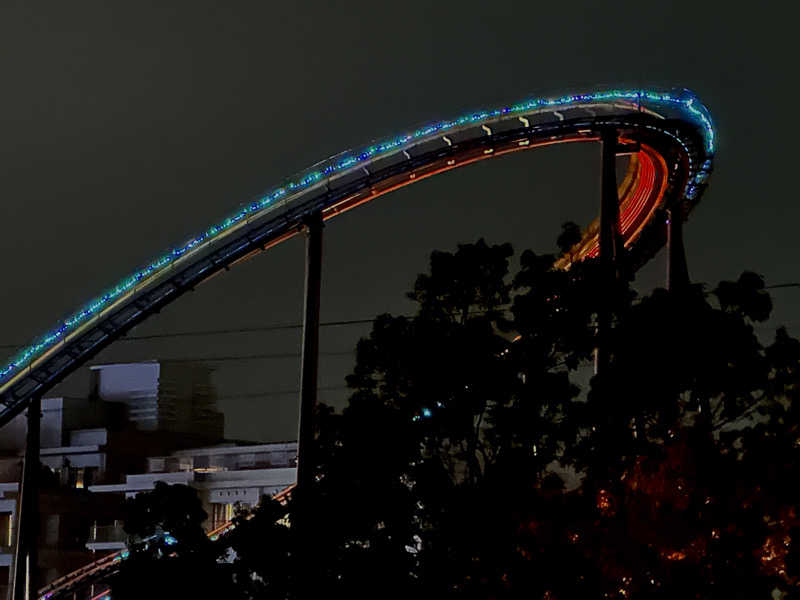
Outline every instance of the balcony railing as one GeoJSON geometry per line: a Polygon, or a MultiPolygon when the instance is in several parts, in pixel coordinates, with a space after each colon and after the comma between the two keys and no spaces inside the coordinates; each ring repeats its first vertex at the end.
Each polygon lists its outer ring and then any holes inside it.
{"type": "Polygon", "coordinates": [[[149,458],[148,473],[167,473],[189,471],[204,472],[211,472],[235,470],[246,470],[280,468],[291,468],[296,467],[296,455],[267,457],[257,455],[247,460],[237,456],[229,457],[210,456],[149,458]]]}

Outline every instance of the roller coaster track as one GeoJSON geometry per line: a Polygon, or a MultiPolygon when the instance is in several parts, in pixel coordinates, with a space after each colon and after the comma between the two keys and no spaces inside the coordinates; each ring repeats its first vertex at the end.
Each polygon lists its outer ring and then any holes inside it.
{"type": "MultiPolygon", "coordinates": [[[[510,106],[474,112],[455,119],[439,121],[356,150],[343,152],[307,169],[240,208],[234,214],[165,253],[104,292],[22,350],[0,370],[0,427],[24,410],[31,398],[42,395],[118,338],[204,281],[300,233],[310,216],[319,213],[327,220],[397,189],[470,164],[549,145],[599,141],[603,131],[614,129],[620,142],[635,148],[619,191],[619,230],[628,268],[633,271],[650,259],[666,242],[666,210],[684,220],[700,199],[712,170],[716,139],[710,113],[689,90],[602,90],[556,97],[530,99],[510,106]]],[[[45,598],[58,597],[63,589],[74,589],[76,582],[94,581],[121,556],[104,558],[42,590],[45,598]]],[[[561,267],[598,254],[598,220],[588,225],[580,242],[557,263],[561,267]]]]}
{"type": "MultiPolygon", "coordinates": [[[[684,218],[700,197],[712,168],[715,134],[709,112],[689,90],[605,90],[552,98],[531,99],[509,106],[471,113],[456,119],[435,122],[402,135],[337,155],[310,168],[242,207],[237,212],[156,259],[100,295],[21,351],[0,370],[0,427],[22,411],[33,396],[43,394],[126,332],[211,277],[298,234],[308,216],[320,211],[326,220],[392,191],[435,175],[481,161],[553,144],[598,141],[601,129],[615,127],[621,139],[641,145],[621,191],[620,224],[628,261],[634,269],[650,258],[666,242],[663,209],[679,207],[684,218]]],[[[597,253],[597,225],[588,227],[577,252],[570,255],[578,259],[597,253]]]]}
{"type": "MultiPolygon", "coordinates": [[[[102,589],[99,593],[90,592],[92,600],[110,599],[111,595],[107,585],[97,585],[103,583],[118,572],[120,563],[128,557],[128,550],[121,550],[107,555],[102,558],[51,582],[39,590],[39,600],[55,600],[59,598],[68,598],[75,594],[77,590],[89,589],[94,585],[102,589]]],[[[229,521],[207,533],[210,540],[215,541],[226,534],[234,528],[234,524],[229,521]]],[[[275,495],[273,499],[285,505],[289,499],[294,483],[275,495]]]]}

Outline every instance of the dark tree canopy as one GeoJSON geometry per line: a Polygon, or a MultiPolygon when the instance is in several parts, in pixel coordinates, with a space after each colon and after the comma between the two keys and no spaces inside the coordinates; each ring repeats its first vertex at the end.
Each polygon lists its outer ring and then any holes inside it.
{"type": "Polygon", "coordinates": [[[207,516],[194,489],[184,485],[171,485],[158,481],[153,491],[139,494],[125,503],[125,530],[128,535],[129,557],[120,563],[120,572],[111,581],[112,595],[115,600],[140,599],[158,600],[162,599],[227,597],[238,592],[232,587],[228,569],[218,561],[224,549],[214,545],[205,534],[202,525],[207,516]]]}
{"type": "MultiPolygon", "coordinates": [[[[604,282],[595,260],[582,262],[565,271],[553,267],[557,256],[522,252],[518,270],[510,271],[512,247],[478,241],[451,252],[433,252],[428,273],[419,276],[409,297],[419,305],[415,317],[378,316],[369,336],[358,343],[356,366],[347,381],[353,392],[342,414],[320,406],[316,486],[310,494],[310,533],[302,540],[285,522],[297,507],[266,500],[220,544],[236,552],[228,570],[218,569],[242,598],[294,598],[299,578],[306,578],[332,597],[540,598],[548,600],[582,598],[768,598],[774,591],[795,598],[800,574],[797,477],[800,343],[781,328],[766,346],[753,327],[769,317],[772,304],[761,277],[747,271],[736,281],[636,296],[627,281],[604,282]],[[611,303],[613,330],[606,340],[609,362],[598,376],[592,373],[600,290],[611,303]]],[[[141,514],[190,539],[196,540],[196,513],[161,510],[156,503],[141,514]]],[[[562,251],[571,247],[577,229],[566,224],[557,242],[562,251]]],[[[152,535],[152,525],[135,525],[138,536],[152,535]]]]}

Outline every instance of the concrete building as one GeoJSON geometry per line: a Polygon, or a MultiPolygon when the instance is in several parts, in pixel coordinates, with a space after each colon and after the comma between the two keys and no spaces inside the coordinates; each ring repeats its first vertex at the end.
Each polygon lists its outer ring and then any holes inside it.
{"type": "MultiPolygon", "coordinates": [[[[91,496],[85,486],[94,481],[102,481],[108,466],[107,456],[109,429],[98,425],[113,421],[114,406],[81,398],[43,398],[41,424],[41,460],[43,467],[40,494],[40,562],[43,579],[49,580],[84,564],[92,557],[86,553],[84,529],[92,523],[89,517],[92,513],[111,515],[119,513],[120,503],[104,503],[91,496]]],[[[18,510],[18,495],[27,426],[25,416],[21,414],[0,431],[0,597],[9,579],[13,559],[18,510]]]]}
{"type": "MultiPolygon", "coordinates": [[[[285,442],[254,445],[219,444],[215,446],[177,451],[167,456],[151,457],[147,459],[147,472],[126,475],[124,483],[95,485],[89,486],[90,493],[129,498],[140,492],[151,490],[157,481],[187,485],[196,489],[204,509],[209,516],[205,524],[207,530],[214,529],[232,518],[237,505],[245,508],[254,506],[263,495],[272,495],[295,482],[297,442],[285,442]]],[[[98,522],[92,528],[87,547],[94,551],[118,550],[124,547],[126,537],[120,522],[98,522]]]]}
{"type": "Polygon", "coordinates": [[[109,364],[90,367],[92,376],[92,388],[90,396],[100,398],[107,402],[123,404],[126,410],[126,420],[138,431],[158,431],[188,434],[205,437],[211,440],[224,439],[224,417],[216,408],[216,393],[210,381],[211,369],[193,363],[169,361],[153,361],[151,362],[109,364]]]}
{"type": "MultiPolygon", "coordinates": [[[[92,494],[89,487],[119,482],[128,473],[148,472],[148,454],[167,455],[182,449],[217,443],[223,440],[224,416],[215,409],[216,395],[210,381],[210,369],[195,364],[151,361],[144,363],[117,364],[92,367],[92,384],[87,398],[43,398],[42,403],[41,432],[41,461],[44,467],[41,484],[40,563],[42,581],[49,581],[97,558],[86,546],[93,524],[120,518],[123,495],[92,494]]],[[[20,415],[0,430],[0,598],[10,574],[18,511],[18,493],[27,429],[26,416],[20,415]]]]}
{"type": "MultiPolygon", "coordinates": [[[[87,531],[95,518],[110,519],[121,513],[121,503],[118,499],[99,498],[85,490],[61,487],[55,481],[45,482],[46,487],[40,490],[39,499],[40,508],[38,562],[42,582],[49,582],[90,562],[94,556],[86,548],[87,531]]],[[[5,597],[10,581],[14,550],[19,483],[2,483],[0,487],[0,525],[3,529],[0,535],[0,597],[5,597]]]]}

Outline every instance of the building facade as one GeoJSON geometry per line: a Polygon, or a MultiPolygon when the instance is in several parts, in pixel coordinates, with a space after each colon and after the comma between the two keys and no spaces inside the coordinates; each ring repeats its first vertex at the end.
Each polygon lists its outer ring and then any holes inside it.
{"type": "MultiPolygon", "coordinates": [[[[255,506],[263,495],[272,495],[296,482],[296,441],[253,445],[246,445],[227,443],[209,447],[180,450],[168,455],[147,458],[147,472],[126,475],[124,483],[95,485],[88,487],[93,494],[129,498],[140,492],[152,490],[157,481],[190,486],[196,490],[208,518],[204,525],[208,532],[231,520],[237,507],[248,508],[255,506]]],[[[96,522],[86,546],[93,551],[106,551],[123,549],[126,538],[121,522],[108,523],[96,522]]]]}
{"type": "Polygon", "coordinates": [[[101,398],[106,402],[121,404],[125,409],[125,418],[136,430],[170,432],[204,437],[213,440],[224,439],[224,417],[216,408],[216,392],[210,380],[211,369],[197,364],[177,361],[152,361],[150,362],[108,364],[91,367],[91,397],[101,398]]]}
{"type": "MultiPolygon", "coordinates": [[[[240,445],[224,442],[224,416],[216,410],[216,394],[210,380],[210,368],[186,362],[152,361],[140,363],[112,364],[91,367],[91,386],[86,398],[45,397],[42,401],[41,433],[40,532],[40,579],[44,584],[98,558],[97,552],[120,548],[122,502],[136,492],[151,489],[157,480],[185,483],[198,489],[209,516],[209,528],[229,515],[237,501],[246,506],[294,481],[293,462],[297,447],[292,444],[240,445]],[[103,542],[104,536],[117,540],[110,544],[103,542]]],[[[0,598],[11,574],[18,514],[18,494],[28,423],[22,414],[0,429],[0,598]]]]}

